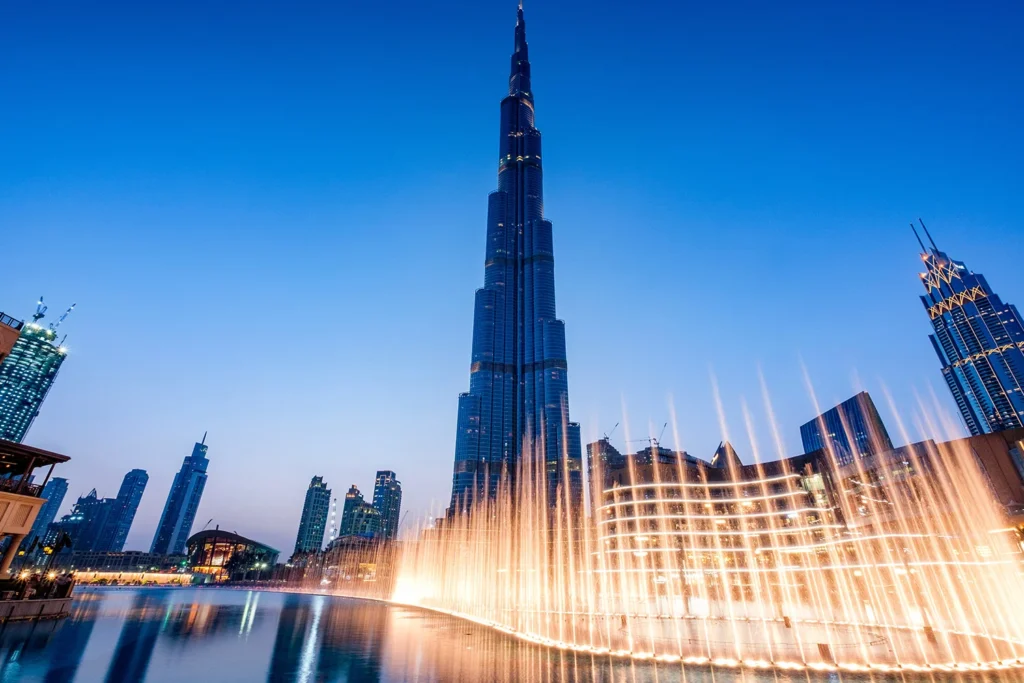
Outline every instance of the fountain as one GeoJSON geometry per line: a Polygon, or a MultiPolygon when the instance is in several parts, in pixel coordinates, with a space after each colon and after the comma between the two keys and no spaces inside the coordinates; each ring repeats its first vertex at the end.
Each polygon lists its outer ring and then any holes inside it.
{"type": "Polygon", "coordinates": [[[495,495],[419,531],[398,556],[392,601],[452,613],[536,643],[574,651],[697,665],[854,672],[933,672],[996,671],[1024,666],[1024,586],[1019,553],[979,469],[970,451],[952,442],[935,447],[905,448],[886,455],[841,464],[831,450],[786,459],[776,437],[777,460],[763,460],[746,415],[755,463],[744,465],[726,444],[715,466],[666,449],[653,450],[659,456],[602,471],[602,462],[591,460],[589,502],[570,500],[564,490],[548,501],[546,469],[525,458],[495,495]]]}

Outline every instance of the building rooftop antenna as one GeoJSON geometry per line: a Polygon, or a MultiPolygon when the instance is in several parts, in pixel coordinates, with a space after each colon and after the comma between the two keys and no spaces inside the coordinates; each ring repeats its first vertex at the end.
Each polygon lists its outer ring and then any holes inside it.
{"type": "Polygon", "coordinates": [[[914,224],[911,221],[910,226],[914,234],[918,241],[921,248],[923,254],[927,254],[928,250],[925,246],[918,233],[914,224]]]}
{"type": "Polygon", "coordinates": [[[73,303],[55,322],[51,323],[49,327],[51,331],[56,331],[57,327],[64,321],[77,305],[77,303],[73,303]]]}
{"type": "Polygon", "coordinates": [[[33,316],[33,321],[38,323],[38,321],[44,317],[46,312],[48,308],[44,303],[42,294],[38,299],[36,310],[33,316]]]}
{"type": "Polygon", "coordinates": [[[200,445],[205,445],[205,440],[207,436],[208,432],[209,431],[204,431],[204,435],[201,440],[200,445]]]}
{"type": "Polygon", "coordinates": [[[935,251],[938,251],[937,245],[935,243],[927,228],[923,222],[923,220],[919,218],[919,222],[930,242],[935,251]]]}

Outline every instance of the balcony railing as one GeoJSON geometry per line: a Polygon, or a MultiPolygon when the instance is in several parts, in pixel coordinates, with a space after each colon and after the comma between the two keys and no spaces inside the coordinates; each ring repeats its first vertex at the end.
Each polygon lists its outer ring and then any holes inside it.
{"type": "Polygon", "coordinates": [[[32,497],[40,497],[42,492],[42,486],[25,482],[18,479],[6,478],[0,478],[0,491],[4,491],[32,497]]]}

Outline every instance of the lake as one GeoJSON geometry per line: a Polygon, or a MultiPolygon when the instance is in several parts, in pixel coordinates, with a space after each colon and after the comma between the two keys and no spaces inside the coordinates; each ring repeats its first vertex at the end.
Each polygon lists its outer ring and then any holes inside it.
{"type": "MultiPolygon", "coordinates": [[[[351,683],[525,681],[543,683],[608,682],[636,683],[711,682],[780,683],[817,681],[900,680],[897,676],[868,678],[834,674],[778,674],[639,662],[541,648],[457,618],[418,609],[339,597],[209,588],[79,589],[70,617],[61,621],[0,625],[0,683],[17,681],[134,683],[144,681],[291,682],[334,681],[351,683]]],[[[1021,681],[1019,671],[996,677],[930,677],[931,681],[1021,681]]]]}

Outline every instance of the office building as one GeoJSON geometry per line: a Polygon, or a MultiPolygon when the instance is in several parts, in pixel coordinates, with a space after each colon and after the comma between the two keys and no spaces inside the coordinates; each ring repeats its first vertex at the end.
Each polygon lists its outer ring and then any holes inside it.
{"type": "Polygon", "coordinates": [[[121,552],[123,548],[149,479],[147,471],[139,469],[132,469],[124,478],[114,503],[114,507],[111,513],[111,522],[105,531],[110,536],[109,540],[105,538],[101,543],[101,549],[107,552],[121,552]]]}
{"type": "Polygon", "coordinates": [[[184,553],[186,542],[191,532],[207,478],[208,461],[207,456],[208,447],[205,443],[205,432],[202,441],[195,444],[191,455],[185,457],[182,466],[173,481],[150,549],[150,553],[179,555],[184,553]]]}
{"type": "Polygon", "coordinates": [[[72,539],[72,550],[80,552],[121,552],[148,480],[148,474],[143,470],[135,469],[126,474],[116,498],[100,498],[95,488],[78,499],[71,512],[49,526],[44,538],[45,544],[52,545],[63,531],[72,539]]]}
{"type": "Polygon", "coordinates": [[[322,549],[324,535],[330,510],[331,493],[321,476],[314,476],[307,489],[294,550],[295,553],[316,552],[322,549]]]}
{"type": "Polygon", "coordinates": [[[934,330],[930,340],[942,366],[943,376],[971,434],[976,435],[1024,426],[1024,323],[1015,306],[1004,303],[988,284],[984,276],[968,270],[963,262],[953,260],[938,248],[922,223],[930,248],[918,237],[925,269],[920,275],[926,294],[920,297],[934,330]]]}
{"type": "Polygon", "coordinates": [[[857,455],[862,457],[892,450],[893,445],[886,429],[868,392],[861,392],[801,426],[800,430],[804,452],[808,453],[822,449],[830,449],[840,465],[851,463],[857,455]]]}
{"type": "MultiPolygon", "coordinates": [[[[22,442],[37,416],[66,356],[66,350],[58,344],[56,329],[63,317],[47,328],[38,324],[46,309],[41,302],[32,322],[21,325],[19,335],[11,347],[10,352],[0,363],[0,438],[18,443],[22,442]]],[[[6,322],[0,321],[0,332],[3,338],[8,339],[16,321],[4,315],[6,322]]]]}
{"type": "Polygon", "coordinates": [[[497,190],[489,196],[485,262],[483,287],[475,292],[472,350],[469,391],[459,396],[454,469],[450,513],[471,506],[475,496],[495,496],[503,474],[514,475],[517,465],[525,458],[548,473],[548,499],[552,501],[562,485],[575,502],[582,495],[580,426],[569,419],[565,324],[556,316],[552,224],[543,215],[541,135],[534,124],[535,108],[523,13],[520,7],[516,25],[508,94],[501,103],[497,190]]]}
{"type": "Polygon", "coordinates": [[[42,489],[41,496],[45,501],[41,507],[29,533],[22,542],[22,548],[26,550],[37,537],[41,543],[45,536],[47,528],[53,523],[59,510],[62,505],[68,489],[68,480],[61,477],[52,477],[42,489]]]}
{"type": "Polygon", "coordinates": [[[378,471],[376,475],[372,506],[381,514],[382,536],[386,539],[395,539],[400,522],[400,516],[402,493],[401,483],[397,479],[396,474],[391,471],[378,471]]]}
{"type": "Polygon", "coordinates": [[[357,486],[353,484],[346,494],[339,531],[339,537],[356,536],[379,539],[383,537],[384,518],[380,510],[365,501],[357,486]]]}

